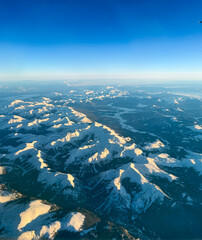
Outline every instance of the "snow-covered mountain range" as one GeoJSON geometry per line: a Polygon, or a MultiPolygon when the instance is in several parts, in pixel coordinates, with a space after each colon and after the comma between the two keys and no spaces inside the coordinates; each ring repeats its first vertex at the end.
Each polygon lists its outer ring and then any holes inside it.
{"type": "MultiPolygon", "coordinates": [[[[1,182],[0,199],[0,237],[7,239],[11,238],[20,239],[39,239],[43,237],[51,239],[56,238],[62,234],[75,238],[99,238],[98,229],[100,220],[103,229],[110,229],[110,224],[104,227],[104,221],[111,221],[116,227],[115,234],[117,238],[122,235],[128,239],[136,238],[145,239],[165,238],[160,228],[166,232],[165,223],[149,224],[145,219],[157,218],[161,212],[161,218],[166,213],[169,228],[175,218],[172,213],[176,211],[176,219],[180,218],[180,214],[191,218],[184,221],[176,232],[180,235],[181,228],[192,223],[197,233],[193,236],[199,236],[200,232],[197,223],[199,215],[193,220],[195,214],[191,213],[200,209],[200,182],[202,170],[202,153],[184,147],[186,154],[179,159],[168,154],[172,143],[163,138],[156,133],[144,130],[137,130],[122,117],[132,114],[143,114],[151,97],[140,98],[136,108],[118,106],[114,103],[132,98],[130,92],[114,87],[108,87],[101,90],[87,89],[82,90],[82,94],[76,90],[71,90],[67,93],[57,92],[39,96],[24,97],[6,100],[6,104],[1,104],[0,127],[1,134],[0,153],[0,178],[1,182]],[[114,111],[114,115],[104,112],[103,116],[93,117],[86,110],[87,104],[98,105],[104,101],[114,111]],[[98,120],[107,116],[118,121],[125,134],[118,133],[112,124],[104,124],[98,120]],[[134,140],[133,135],[141,134],[151,134],[151,141],[145,141],[144,146],[134,140]],[[190,181],[196,182],[193,189],[190,181]],[[164,208],[171,209],[170,213],[164,208]],[[124,229],[118,229],[120,225],[124,229]]],[[[174,111],[183,112],[183,101],[187,101],[187,97],[183,98],[170,95],[166,99],[167,103],[177,107],[174,111]]],[[[188,126],[185,128],[200,139],[200,123],[196,123],[192,127],[188,126]]],[[[151,104],[153,109],[160,108],[165,99],[156,100],[160,105],[151,104]]],[[[172,111],[168,109],[160,109],[164,115],[172,111]]],[[[171,116],[171,121],[180,121],[175,116],[171,116]]],[[[179,223],[175,223],[173,228],[178,227],[179,223]]]]}

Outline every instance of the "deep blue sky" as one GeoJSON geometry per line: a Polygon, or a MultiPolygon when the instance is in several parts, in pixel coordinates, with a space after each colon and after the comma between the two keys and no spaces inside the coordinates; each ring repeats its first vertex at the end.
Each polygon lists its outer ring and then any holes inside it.
{"type": "Polygon", "coordinates": [[[0,79],[57,79],[71,78],[72,74],[76,78],[101,76],[103,77],[120,76],[124,78],[124,75],[136,78],[144,78],[145,74],[155,78],[156,74],[172,75],[176,79],[188,74],[195,74],[199,75],[202,70],[202,25],[197,22],[202,19],[202,0],[196,0],[97,0],[19,0],[1,0],[0,7],[0,79]]]}

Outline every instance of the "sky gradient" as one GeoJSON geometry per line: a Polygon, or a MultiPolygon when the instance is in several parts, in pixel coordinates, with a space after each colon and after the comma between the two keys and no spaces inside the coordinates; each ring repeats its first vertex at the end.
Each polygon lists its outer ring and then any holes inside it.
{"type": "Polygon", "coordinates": [[[28,0],[7,0],[0,3],[0,80],[38,80],[113,79],[162,80],[202,80],[202,24],[197,23],[202,19],[202,0],[177,0],[173,1],[163,0],[121,0],[56,0],[28,0]]]}

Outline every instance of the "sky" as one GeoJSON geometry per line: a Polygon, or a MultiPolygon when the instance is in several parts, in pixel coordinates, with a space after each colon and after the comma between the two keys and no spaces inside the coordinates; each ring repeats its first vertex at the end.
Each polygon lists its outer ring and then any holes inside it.
{"type": "Polygon", "coordinates": [[[199,22],[202,18],[202,0],[196,0],[17,0],[0,1],[0,81],[30,80],[69,80],[88,79],[93,81],[105,79],[137,80],[141,81],[148,80],[154,81],[189,80],[202,80],[202,26],[199,22]]]}

